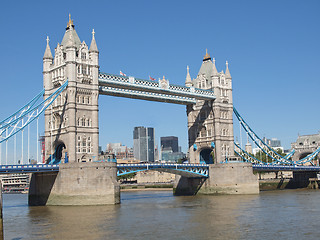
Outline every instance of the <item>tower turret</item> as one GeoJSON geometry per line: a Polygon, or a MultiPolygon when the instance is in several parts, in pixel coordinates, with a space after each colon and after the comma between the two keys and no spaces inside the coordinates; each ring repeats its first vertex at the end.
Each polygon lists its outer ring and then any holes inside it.
{"type": "Polygon", "coordinates": [[[225,76],[227,79],[231,79],[232,78],[230,73],[228,65],[228,61],[226,61],[226,67],[225,76]]]}
{"type": "Polygon", "coordinates": [[[187,74],[185,84],[187,87],[191,87],[192,86],[192,82],[191,77],[189,71],[189,66],[187,66],[187,74]]]}
{"type": "Polygon", "coordinates": [[[47,40],[46,38],[47,43],[45,52],[43,58],[43,75],[44,87],[47,91],[51,87],[50,72],[49,73],[50,67],[50,66],[52,63],[53,58],[52,55],[51,50],[49,44],[49,38],[47,35],[47,40]]]}

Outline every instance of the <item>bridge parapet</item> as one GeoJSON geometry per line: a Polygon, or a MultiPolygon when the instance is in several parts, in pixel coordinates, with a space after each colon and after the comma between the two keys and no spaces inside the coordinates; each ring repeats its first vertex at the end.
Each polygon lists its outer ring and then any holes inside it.
{"type": "Polygon", "coordinates": [[[119,88],[125,89],[129,89],[132,91],[136,90],[141,91],[148,92],[159,93],[172,96],[178,96],[188,98],[192,98],[200,100],[215,100],[216,98],[214,92],[210,90],[198,89],[193,87],[189,87],[169,84],[168,80],[163,79],[158,82],[131,77],[117,75],[99,72],[99,86],[119,88]]]}

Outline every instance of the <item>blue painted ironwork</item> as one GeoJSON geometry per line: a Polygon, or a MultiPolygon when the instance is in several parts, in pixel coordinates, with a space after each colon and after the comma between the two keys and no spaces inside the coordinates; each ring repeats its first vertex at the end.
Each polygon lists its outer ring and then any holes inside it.
{"type": "Polygon", "coordinates": [[[0,173],[27,173],[46,172],[55,172],[59,171],[59,165],[57,164],[26,164],[24,165],[0,165],[0,173]]]}
{"type": "MultiPolygon", "coordinates": [[[[295,162],[289,159],[294,153],[294,151],[293,151],[284,157],[283,157],[279,154],[262,140],[256,134],[244,120],[235,108],[233,108],[235,115],[248,135],[263,152],[269,157],[273,160],[272,163],[283,164],[287,165],[288,164],[300,165],[305,164],[312,161],[320,152],[320,147],[315,151],[309,155],[302,159],[295,162]]],[[[251,161],[248,159],[252,159],[252,156],[245,160],[251,161]]],[[[243,150],[238,146],[239,150],[240,148],[243,153],[245,151],[243,150]]],[[[248,155],[248,153],[245,154],[248,155]]]]}
{"type": "Polygon", "coordinates": [[[195,104],[197,100],[215,100],[216,98],[213,91],[209,90],[205,90],[192,87],[181,86],[169,84],[170,83],[166,80],[162,83],[163,80],[159,80],[159,82],[140,79],[132,77],[123,76],[99,72],[99,88],[100,94],[132,98],[139,99],[143,99],[152,101],[167,102],[187,105],[188,104],[195,104]]]}
{"type": "Polygon", "coordinates": [[[118,164],[117,166],[118,170],[117,175],[120,176],[141,171],[154,170],[168,172],[184,176],[191,177],[208,177],[209,175],[209,165],[207,164],[169,164],[157,163],[153,163],[151,164],[118,164]]]}
{"type": "Polygon", "coordinates": [[[233,111],[235,115],[239,121],[241,125],[245,131],[248,135],[261,150],[275,162],[284,163],[285,160],[288,164],[289,163],[292,161],[288,159],[284,159],[284,157],[279,154],[273,149],[264,142],[250,127],[245,121],[235,108],[233,108],[233,111]]]}
{"type": "Polygon", "coordinates": [[[234,144],[236,147],[234,151],[237,155],[243,159],[243,161],[248,162],[254,163],[269,164],[277,164],[277,165],[282,164],[286,165],[289,164],[294,164],[294,162],[290,160],[286,159],[286,157],[291,156],[294,152],[295,151],[293,151],[285,156],[285,157],[283,157],[283,161],[281,161],[282,159],[281,159],[278,161],[274,161],[270,163],[262,161],[263,160],[258,159],[243,149],[235,142],[234,143],[234,144]],[[240,151],[239,153],[236,149],[239,149],[240,151]]]}
{"type": "MultiPolygon", "coordinates": [[[[118,168],[117,175],[120,176],[135,172],[151,170],[163,171],[172,173],[184,176],[197,178],[198,177],[209,177],[209,164],[118,164],[117,167],[118,168]]],[[[59,172],[59,164],[27,164],[23,165],[0,165],[0,174],[13,173],[26,173],[49,172],[59,172]]],[[[287,165],[258,164],[253,164],[253,169],[257,171],[305,171],[320,172],[320,166],[309,166],[287,165]]]]}
{"type": "Polygon", "coordinates": [[[43,92],[40,93],[27,104],[9,117],[2,121],[0,127],[0,143],[4,142],[16,134],[21,131],[32,122],[40,116],[54,101],[59,95],[68,85],[68,80],[63,84],[57,90],[44,100],[38,102],[43,92]]]}
{"type": "Polygon", "coordinates": [[[307,166],[289,165],[271,165],[257,164],[253,164],[253,170],[260,171],[302,171],[320,172],[320,166],[307,166]]]}

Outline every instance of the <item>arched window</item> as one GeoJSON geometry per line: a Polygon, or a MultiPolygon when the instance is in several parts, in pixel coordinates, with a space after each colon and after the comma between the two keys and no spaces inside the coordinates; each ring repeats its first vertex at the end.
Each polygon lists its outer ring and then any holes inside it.
{"type": "Polygon", "coordinates": [[[82,126],[86,126],[86,119],[84,118],[81,119],[81,124],[82,126]]]}

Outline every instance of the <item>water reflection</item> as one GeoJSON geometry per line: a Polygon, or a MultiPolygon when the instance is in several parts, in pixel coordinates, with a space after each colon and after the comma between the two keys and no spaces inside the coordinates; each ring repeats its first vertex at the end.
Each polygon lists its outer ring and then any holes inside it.
{"type": "Polygon", "coordinates": [[[4,195],[4,226],[6,239],[275,239],[316,239],[320,237],[317,220],[320,213],[318,201],[320,195],[319,191],[288,191],[266,192],[256,195],[220,196],[208,196],[174,197],[170,191],[156,191],[148,192],[122,192],[122,205],[110,206],[70,206],[27,207],[27,195],[4,195]]]}

